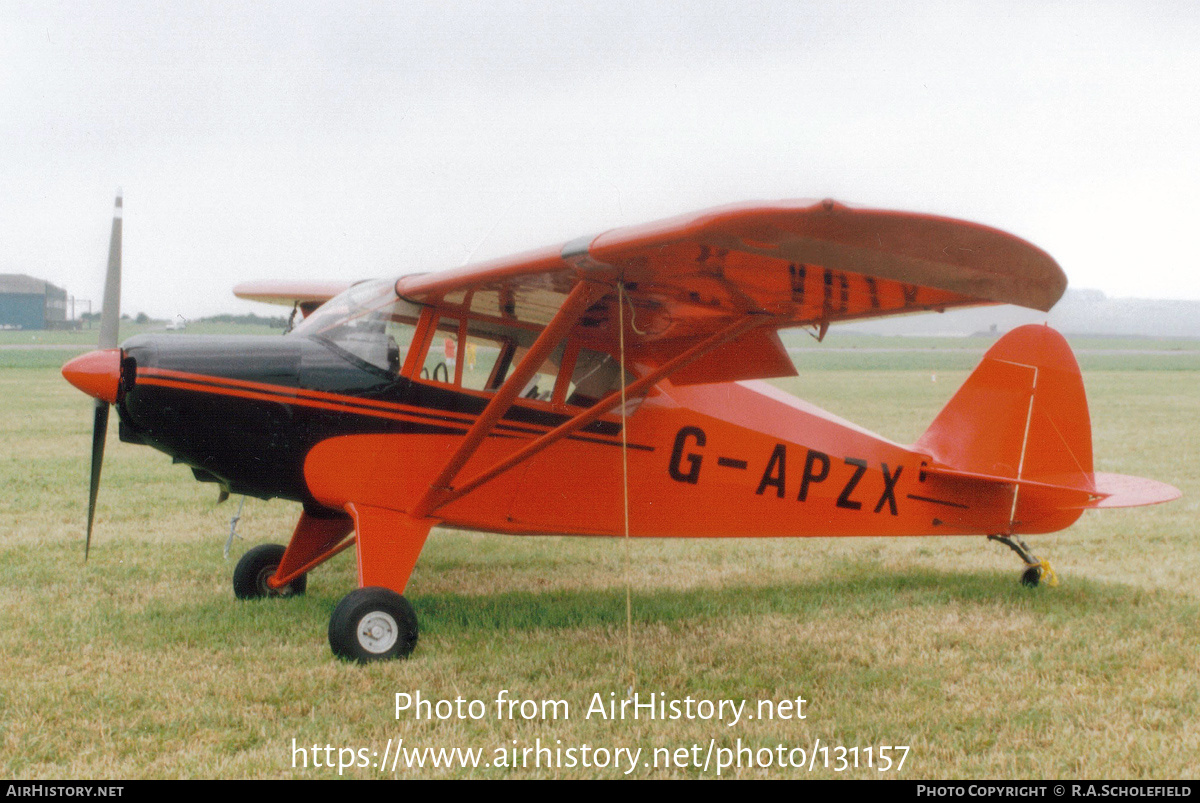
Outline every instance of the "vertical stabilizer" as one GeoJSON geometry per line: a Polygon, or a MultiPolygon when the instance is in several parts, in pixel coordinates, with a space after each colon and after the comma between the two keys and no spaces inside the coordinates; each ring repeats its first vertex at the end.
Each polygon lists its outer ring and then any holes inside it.
{"type": "Polygon", "coordinates": [[[1090,419],[1080,370],[1066,339],[1048,326],[1032,325],[1017,328],[1001,338],[986,354],[983,360],[918,441],[916,446],[929,452],[939,464],[965,472],[1082,488],[1091,486],[1093,463],[1090,419]]]}
{"type": "Polygon", "coordinates": [[[1155,480],[1094,471],[1090,419],[1079,367],[1064,337],[1048,327],[1032,325],[1016,329],[999,339],[914,446],[932,456],[934,462],[925,468],[927,473],[962,482],[998,483],[1011,489],[1012,498],[1007,526],[1007,532],[1050,532],[1070,525],[1084,509],[1149,505],[1177,499],[1181,494],[1177,488],[1155,480]]]}

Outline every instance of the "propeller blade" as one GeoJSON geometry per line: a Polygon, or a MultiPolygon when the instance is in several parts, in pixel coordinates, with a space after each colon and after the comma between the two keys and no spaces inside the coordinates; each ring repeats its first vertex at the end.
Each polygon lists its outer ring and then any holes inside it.
{"type": "MultiPolygon", "coordinates": [[[[117,347],[120,315],[120,300],[123,200],[119,189],[115,199],[105,284],[98,345],[100,349],[112,349],[117,347]]],[[[95,403],[91,463],[87,532],[85,544],[85,563],[88,557],[101,474],[109,413],[109,403],[98,397],[95,403]]]]}
{"type": "Polygon", "coordinates": [[[96,504],[100,481],[104,449],[106,440],[109,405],[101,400],[96,400],[94,411],[93,443],[92,448],[87,533],[85,544],[85,563],[89,554],[96,504]]]}
{"type": "Polygon", "coordinates": [[[122,215],[123,211],[122,196],[119,190],[115,202],[106,275],[98,347],[102,349],[116,348],[118,341],[118,328],[120,316],[121,264],[122,242],[122,215]]]}

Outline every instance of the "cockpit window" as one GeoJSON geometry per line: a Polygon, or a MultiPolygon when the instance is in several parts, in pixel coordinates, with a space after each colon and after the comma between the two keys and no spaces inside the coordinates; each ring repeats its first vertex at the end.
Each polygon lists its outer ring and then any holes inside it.
{"type": "Polygon", "coordinates": [[[398,374],[413,337],[420,307],[399,298],[394,292],[394,283],[388,280],[378,280],[358,284],[329,300],[297,326],[289,335],[309,337],[319,340],[341,352],[392,374],[398,374]]]}
{"type": "Polygon", "coordinates": [[[443,317],[438,320],[437,329],[420,371],[420,378],[473,390],[490,391],[497,389],[502,382],[511,360],[513,347],[511,338],[495,333],[481,333],[469,327],[464,333],[460,319],[443,317]]]}
{"type": "MultiPolygon", "coordinates": [[[[397,376],[413,343],[422,307],[399,298],[390,279],[358,283],[319,307],[288,335],[314,338],[345,357],[397,376]]],[[[425,335],[426,346],[414,369],[421,380],[476,391],[490,392],[498,389],[539,335],[536,329],[510,326],[499,322],[435,315],[430,320],[436,331],[425,335]]],[[[575,353],[569,379],[564,383],[556,382],[568,349],[559,343],[519,393],[523,399],[550,402],[558,384],[558,403],[589,407],[634,377],[622,371],[613,356],[581,347],[575,353]]]]}
{"type": "Polygon", "coordinates": [[[576,360],[568,391],[567,404],[589,407],[612,392],[619,390],[623,379],[625,383],[632,382],[636,378],[627,371],[623,373],[619,364],[612,356],[582,348],[576,360]]]}

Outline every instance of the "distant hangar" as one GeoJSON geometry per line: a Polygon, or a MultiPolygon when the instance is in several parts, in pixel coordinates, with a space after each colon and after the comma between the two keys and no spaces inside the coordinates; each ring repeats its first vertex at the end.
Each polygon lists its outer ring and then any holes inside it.
{"type": "Polygon", "coordinates": [[[29,330],[62,329],[72,325],[67,316],[67,291],[40,279],[23,274],[0,274],[0,328],[29,330]]]}

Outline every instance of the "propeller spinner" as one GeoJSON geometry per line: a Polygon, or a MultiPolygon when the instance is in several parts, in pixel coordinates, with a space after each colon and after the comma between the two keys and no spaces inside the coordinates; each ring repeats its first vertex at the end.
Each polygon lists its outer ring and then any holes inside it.
{"type": "Polygon", "coordinates": [[[120,312],[121,255],[122,237],[122,196],[119,190],[115,200],[100,327],[98,349],[71,360],[62,369],[63,376],[74,386],[95,398],[87,534],[85,545],[85,562],[89,552],[108,424],[109,406],[117,402],[121,375],[121,351],[117,347],[120,312]]]}

